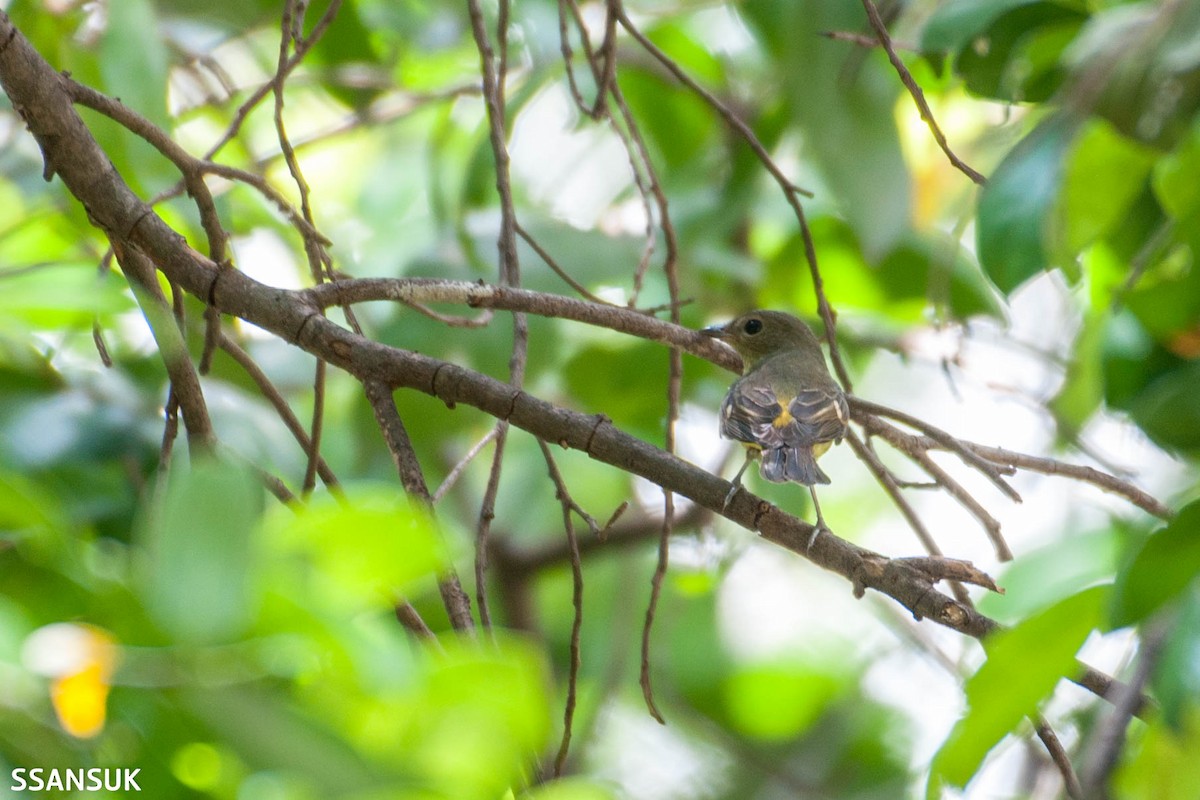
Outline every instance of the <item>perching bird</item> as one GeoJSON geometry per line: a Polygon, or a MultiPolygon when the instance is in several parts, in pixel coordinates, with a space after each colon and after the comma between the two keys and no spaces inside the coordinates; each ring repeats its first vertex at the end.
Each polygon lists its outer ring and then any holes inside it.
{"type": "Polygon", "coordinates": [[[806,324],[788,313],[756,309],[724,325],[706,328],[701,333],[728,342],[743,358],[743,375],[729,389],[720,411],[722,436],[745,443],[747,456],[726,499],[727,506],[738,489],[745,469],[756,456],[761,458],[760,475],[775,484],[792,481],[809,486],[817,517],[817,527],[809,546],[825,525],[813,486],[831,482],[815,461],[834,443],[840,442],[847,430],[848,406],[844,393],[829,372],[817,338],[806,324]]]}

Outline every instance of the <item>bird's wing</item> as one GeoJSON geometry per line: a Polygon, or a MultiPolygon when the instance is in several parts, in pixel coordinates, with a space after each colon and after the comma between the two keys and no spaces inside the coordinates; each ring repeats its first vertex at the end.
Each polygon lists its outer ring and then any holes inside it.
{"type": "Polygon", "coordinates": [[[849,416],[845,395],[836,390],[818,389],[801,390],[795,397],[787,398],[786,410],[775,391],[768,386],[747,384],[741,381],[732,387],[721,406],[721,435],[771,451],[777,447],[809,447],[829,441],[839,441],[846,432],[846,422],[849,416]]]}
{"type": "Polygon", "coordinates": [[[845,432],[848,418],[848,408],[844,395],[835,389],[807,389],[786,400],[786,409],[774,390],[767,386],[737,382],[727,395],[721,409],[721,431],[724,436],[767,449],[786,447],[808,447],[825,442],[840,441],[845,432]]]}

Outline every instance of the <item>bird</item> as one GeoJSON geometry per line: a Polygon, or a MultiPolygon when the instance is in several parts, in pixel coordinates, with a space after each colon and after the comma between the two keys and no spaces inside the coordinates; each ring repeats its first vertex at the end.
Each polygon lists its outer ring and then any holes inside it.
{"type": "Polygon", "coordinates": [[[815,484],[830,484],[830,479],[817,463],[817,459],[846,435],[849,412],[846,396],[829,371],[817,337],[803,321],[788,313],[763,309],[751,311],[727,323],[702,329],[701,334],[726,342],[742,356],[743,375],[732,384],[722,404],[720,414],[721,436],[744,443],[747,456],[725,499],[726,508],[741,486],[741,477],[754,458],[760,458],[760,475],[773,483],[795,482],[809,487],[818,521],[809,542],[810,549],[821,530],[827,530],[817,499],[815,484]]]}

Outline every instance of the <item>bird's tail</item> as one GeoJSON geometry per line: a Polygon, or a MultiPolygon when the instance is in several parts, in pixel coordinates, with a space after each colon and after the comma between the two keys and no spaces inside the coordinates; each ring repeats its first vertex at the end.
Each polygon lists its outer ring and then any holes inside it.
{"type": "Polygon", "coordinates": [[[762,451],[761,458],[760,474],[766,480],[777,483],[795,482],[810,486],[816,484],[830,484],[830,478],[820,469],[810,448],[799,448],[783,447],[762,451]]]}

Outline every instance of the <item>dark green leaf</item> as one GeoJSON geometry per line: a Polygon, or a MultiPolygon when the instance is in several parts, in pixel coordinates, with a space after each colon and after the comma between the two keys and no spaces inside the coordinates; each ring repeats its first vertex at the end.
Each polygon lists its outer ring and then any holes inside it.
{"type": "Polygon", "coordinates": [[[1160,375],[1133,401],[1131,409],[1134,419],[1150,438],[1163,447],[1186,453],[1200,453],[1200,363],[1191,363],[1160,375]]]}
{"type": "Polygon", "coordinates": [[[1046,248],[1046,223],[1059,191],[1064,157],[1074,135],[1076,124],[1066,116],[1056,116],[1042,123],[1010,152],[997,168],[981,194],[978,212],[978,248],[981,264],[988,275],[1003,292],[1010,293],[1028,279],[1049,266],[1046,248]]]}
{"type": "Polygon", "coordinates": [[[1176,598],[1200,575],[1200,501],[1194,501],[1182,509],[1170,523],[1143,541],[1126,567],[1119,575],[1114,589],[1110,614],[1112,624],[1116,627],[1131,625],[1144,620],[1155,611],[1176,598]]]}
{"type": "Polygon", "coordinates": [[[1195,719],[1200,695],[1200,660],[1195,657],[1200,650],[1200,593],[1194,585],[1182,595],[1179,613],[1169,622],[1171,626],[1153,680],[1155,695],[1162,707],[1164,720],[1178,734],[1185,735],[1189,721],[1195,719]]]}

